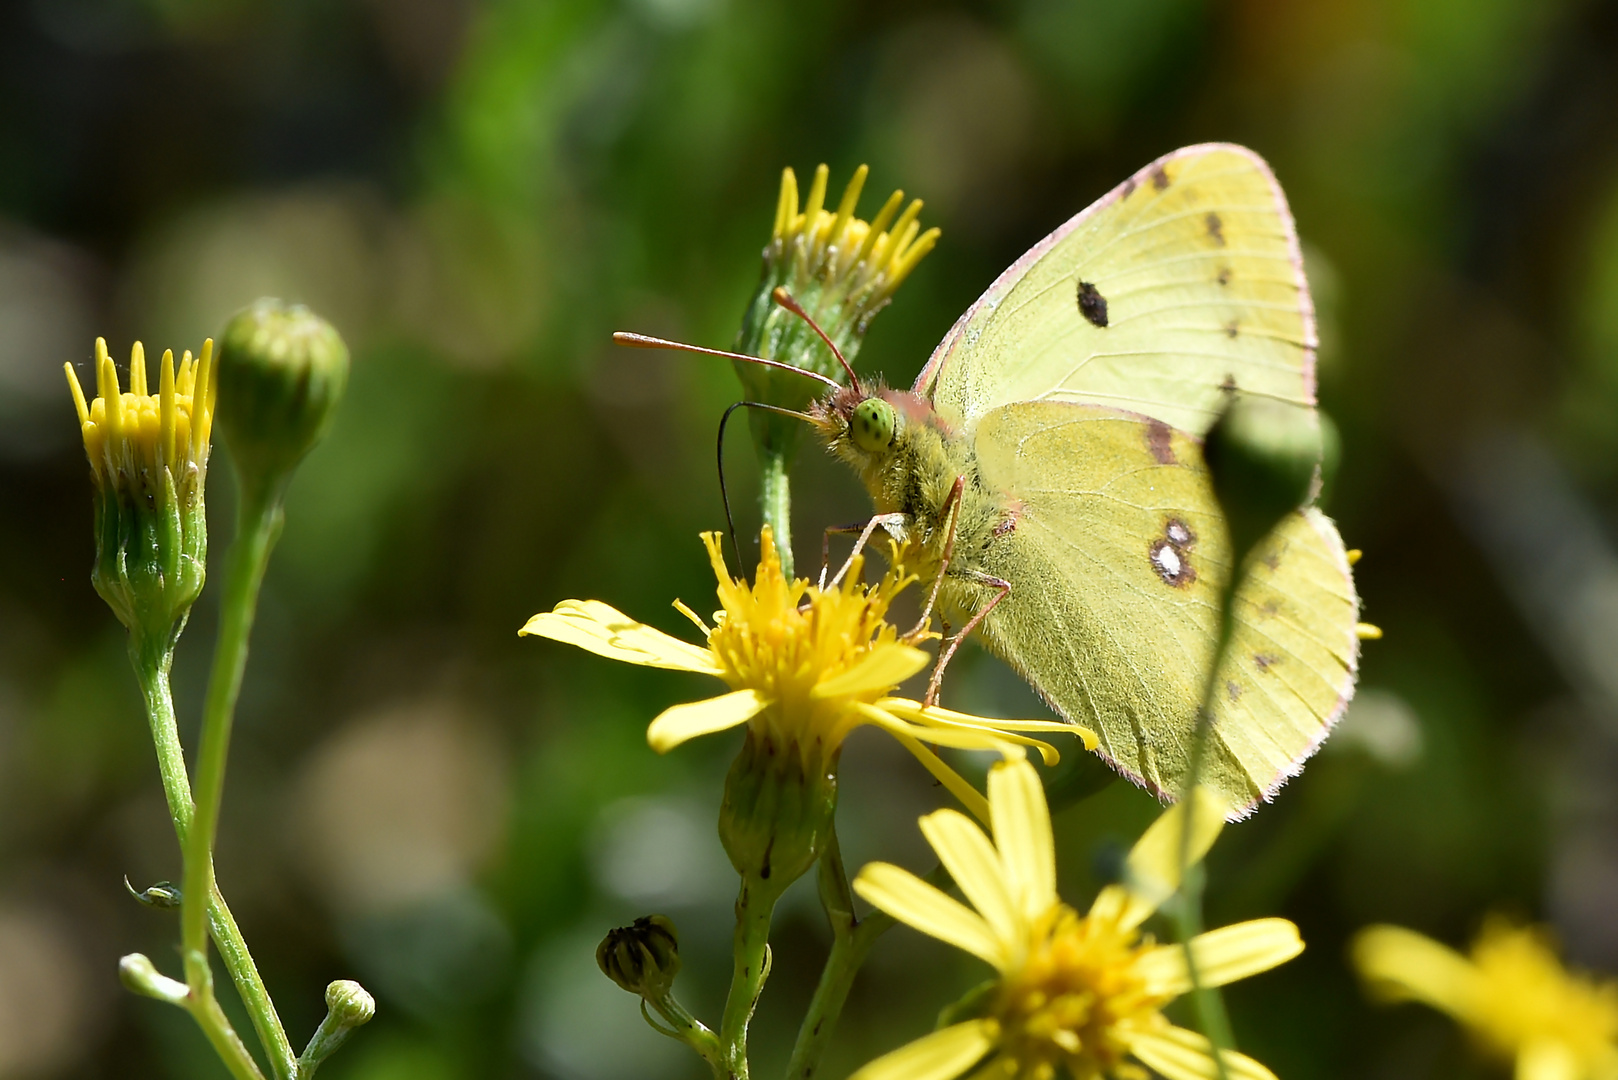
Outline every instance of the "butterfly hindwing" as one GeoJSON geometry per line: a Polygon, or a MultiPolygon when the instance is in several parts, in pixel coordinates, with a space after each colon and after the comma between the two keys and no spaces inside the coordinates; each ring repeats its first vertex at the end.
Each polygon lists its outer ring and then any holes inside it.
{"type": "Polygon", "coordinates": [[[947,421],[967,431],[990,409],[1015,401],[1051,400],[1104,405],[1137,412],[1198,436],[1207,431],[1227,388],[1313,405],[1314,318],[1290,210],[1268,166],[1252,151],[1226,143],[1184,148],[1159,159],[1058,229],[1007,270],[958,322],[935,351],[915,387],[947,421]]]}
{"type": "MultiPolygon", "coordinates": [[[[1157,421],[1095,406],[1042,402],[1004,405],[983,416],[975,432],[976,461],[982,485],[1007,496],[1015,514],[1011,530],[992,539],[975,568],[1012,583],[1012,591],[981,625],[987,646],[1018,669],[1063,715],[1100,732],[1102,751],[1124,772],[1162,796],[1176,795],[1184,778],[1194,721],[1217,630],[1219,595],[1230,569],[1228,541],[1196,440],[1157,421]]],[[[1340,540],[1328,518],[1308,509],[1291,516],[1268,542],[1236,600],[1238,630],[1217,684],[1215,736],[1204,775],[1242,812],[1271,795],[1320,742],[1348,699],[1357,663],[1357,600],[1340,540]]],[[[954,585],[947,595],[959,618],[988,598],[980,587],[954,585]]]]}

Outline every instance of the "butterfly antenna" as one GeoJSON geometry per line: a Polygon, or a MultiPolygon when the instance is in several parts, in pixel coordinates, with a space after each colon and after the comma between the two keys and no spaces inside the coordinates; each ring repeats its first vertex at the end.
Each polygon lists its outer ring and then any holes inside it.
{"type": "Polygon", "coordinates": [[[707,348],[629,332],[614,332],[612,338],[616,344],[635,348],[662,349],[695,353],[757,364],[798,374],[818,381],[835,390],[842,388],[836,381],[816,372],[790,364],[770,359],[726,351],[707,348]]]}
{"type": "Polygon", "coordinates": [[[738,569],[743,565],[725,479],[723,453],[723,443],[726,425],[733,412],[740,408],[750,408],[777,413],[813,423],[814,418],[804,413],[760,402],[742,401],[729,405],[722,415],[718,428],[716,453],[719,483],[729,537],[738,569]]]}
{"type": "Polygon", "coordinates": [[[856,374],[840,349],[829,337],[818,324],[784,288],[777,286],[771,294],[775,303],[804,320],[815,333],[825,342],[849,377],[851,387],[856,393],[864,395],[856,374]]]}

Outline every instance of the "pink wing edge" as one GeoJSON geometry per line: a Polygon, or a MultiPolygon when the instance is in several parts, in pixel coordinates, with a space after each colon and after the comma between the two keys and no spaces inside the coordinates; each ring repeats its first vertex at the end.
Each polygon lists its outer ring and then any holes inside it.
{"type": "Polygon", "coordinates": [[[1289,254],[1299,292],[1299,302],[1304,321],[1305,387],[1311,404],[1316,403],[1316,353],[1318,342],[1315,312],[1304,269],[1303,259],[1295,221],[1282,189],[1268,163],[1254,151],[1238,144],[1214,142],[1182,147],[1154,160],[1078,213],[1032,247],[996,278],[983,294],[957,320],[932,353],[913,385],[912,393],[930,400],[938,374],[953,354],[966,329],[979,313],[996,306],[1038,260],[1093,216],[1124,198],[1149,179],[1153,172],[1168,162],[1222,151],[1235,153],[1248,159],[1266,179],[1283,226],[1289,254]]]}

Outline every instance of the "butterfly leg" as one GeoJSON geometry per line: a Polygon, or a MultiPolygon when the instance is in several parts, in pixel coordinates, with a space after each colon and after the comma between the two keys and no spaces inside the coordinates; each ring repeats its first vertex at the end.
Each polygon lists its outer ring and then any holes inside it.
{"type": "Polygon", "coordinates": [[[911,641],[918,639],[930,621],[946,573],[953,555],[959,513],[965,480],[964,476],[958,476],[955,481],[942,509],[942,513],[947,519],[946,538],[938,570],[926,604],[916,625],[904,636],[904,640],[911,641]]]}
{"type": "Polygon", "coordinates": [[[843,535],[859,533],[867,527],[869,523],[864,520],[856,522],[828,527],[824,530],[822,549],[822,563],[817,585],[822,589],[826,587],[826,581],[829,570],[830,550],[830,540],[834,534],[843,535]]]}
{"type": "Polygon", "coordinates": [[[967,575],[974,583],[997,590],[996,594],[966,622],[958,633],[949,639],[947,646],[943,649],[930,679],[923,705],[930,706],[936,704],[944,671],[963,640],[1010,592],[1012,587],[1008,581],[978,572],[972,572],[967,575]]]}
{"type": "Polygon", "coordinates": [[[831,587],[838,586],[851,568],[855,559],[860,553],[878,528],[890,526],[905,526],[909,520],[906,514],[899,513],[874,515],[866,523],[848,558],[830,583],[831,587]]]}

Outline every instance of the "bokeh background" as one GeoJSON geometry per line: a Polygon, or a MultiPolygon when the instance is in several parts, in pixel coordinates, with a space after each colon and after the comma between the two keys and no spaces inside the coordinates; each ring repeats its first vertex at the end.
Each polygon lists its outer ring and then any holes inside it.
{"type": "MultiPolygon", "coordinates": [[[[1158,153],[1209,138],[1247,142],[1271,160],[1293,202],[1322,319],[1321,399],[1343,429],[1343,466],[1331,508],[1360,564],[1366,613],[1388,636],[1366,648],[1361,695],[1344,727],[1275,804],[1227,834],[1211,864],[1210,920],[1285,914],[1310,942],[1302,959],[1228,993],[1241,1045],[1286,1078],[1503,1076],[1436,1014],[1366,1006],[1342,956],[1347,935],[1368,921],[1395,920],[1459,944],[1490,909],[1552,923],[1577,964],[1618,971],[1618,2],[1586,0],[997,0],[981,3],[787,3],[747,0],[5,0],[0,9],[0,1077],[216,1078],[225,1075],[183,1013],[119,991],[115,958],[139,949],[174,971],[175,918],[134,904],[123,890],[180,873],[120,628],[92,591],[89,480],[60,366],[89,360],[93,341],[193,349],[236,308],[264,293],[307,302],[336,322],[355,350],[352,386],[333,433],[299,474],[262,605],[228,784],[218,873],[299,1046],[320,1018],[324,983],[352,975],[377,993],[380,1013],[322,1072],[333,1080],[697,1078],[701,1068],[641,1024],[633,1000],[596,973],[591,950],[607,928],[656,910],[682,927],[687,1002],[710,1017],[724,989],[732,884],[712,826],[732,736],[653,756],[642,732],[655,711],[709,687],[515,636],[525,618],[565,597],[599,597],[679,633],[674,595],[704,608],[712,584],[695,534],[722,522],[713,462],[715,421],[737,386],[723,363],[612,349],[607,334],[622,327],[728,346],[757,275],[781,167],[873,165],[866,213],[895,185],[922,196],[944,239],[873,327],[861,362],[905,383],[958,313],[1019,252],[1158,153]]],[[[873,955],[838,1037],[828,1076],[927,1030],[938,1008],[983,975],[974,963],[901,929],[873,955]]],[[[926,865],[913,818],[940,798],[914,762],[878,737],[858,736],[844,755],[844,850],[926,865]]],[[[776,970],[756,1024],[757,1076],[778,1072],[828,938],[809,890],[781,911],[776,970]]],[[[1073,899],[1155,812],[1149,798],[1115,783],[1060,815],[1064,886],[1073,899]]],[[[854,483],[806,449],[799,470],[799,557],[812,561],[820,525],[857,518],[868,504],[854,483]]],[[[964,707],[1029,709],[1018,681],[990,659],[968,656],[948,691],[964,707]]],[[[205,597],[181,647],[175,682],[186,735],[193,733],[215,613],[205,597]]],[[[231,476],[219,452],[209,494],[216,559],[230,534],[231,476]]],[[[753,527],[751,452],[739,437],[727,455],[745,529],[753,527]]]]}

